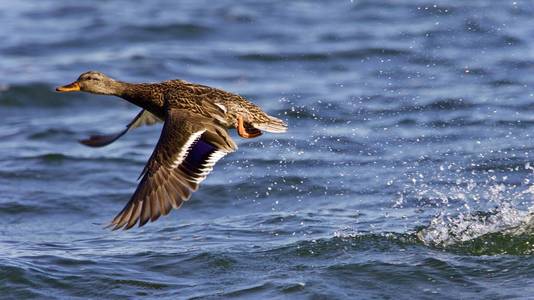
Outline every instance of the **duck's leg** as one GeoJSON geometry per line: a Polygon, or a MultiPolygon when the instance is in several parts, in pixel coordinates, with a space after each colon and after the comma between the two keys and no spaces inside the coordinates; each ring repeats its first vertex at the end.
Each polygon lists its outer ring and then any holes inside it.
{"type": "Polygon", "coordinates": [[[240,136],[244,138],[254,138],[259,136],[263,133],[261,131],[253,127],[249,126],[245,126],[242,115],[238,115],[237,120],[237,124],[236,128],[239,135],[240,136]]]}

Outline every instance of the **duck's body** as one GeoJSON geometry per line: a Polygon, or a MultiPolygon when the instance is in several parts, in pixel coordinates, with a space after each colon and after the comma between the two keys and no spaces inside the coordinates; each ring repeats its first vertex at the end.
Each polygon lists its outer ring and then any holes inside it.
{"type": "Polygon", "coordinates": [[[222,111],[225,119],[217,119],[225,128],[234,128],[238,121],[238,116],[243,117],[243,122],[255,128],[268,131],[265,127],[269,127],[276,132],[286,130],[285,124],[280,120],[269,116],[265,113],[257,106],[241,96],[218,89],[202,85],[190,83],[182,80],[170,80],[159,83],[151,84],[138,84],[118,83],[123,86],[123,91],[119,96],[147,110],[164,120],[167,109],[184,109],[197,114],[212,118],[218,116],[218,113],[213,111],[222,111]],[[278,125],[278,130],[271,128],[278,125]]]}
{"type": "Polygon", "coordinates": [[[126,207],[114,219],[111,225],[116,229],[120,228],[129,229],[137,223],[141,226],[150,220],[154,221],[161,215],[168,214],[172,207],[177,208],[190,197],[191,193],[197,189],[200,182],[205,179],[217,161],[228,153],[235,151],[237,147],[226,130],[235,127],[241,137],[248,138],[259,136],[262,131],[285,132],[287,127],[284,122],[265,113],[258,107],[241,96],[217,89],[180,80],[172,80],[151,84],[145,83],[135,84],[116,81],[98,72],[85,72],[74,83],[58,88],[59,92],[82,91],[98,94],[118,96],[144,109],[127,125],[127,129],[117,134],[93,136],[81,142],[87,145],[97,147],[108,145],[133,128],[159,121],[165,122],[160,139],[142,174],[142,180],[126,207]]]}

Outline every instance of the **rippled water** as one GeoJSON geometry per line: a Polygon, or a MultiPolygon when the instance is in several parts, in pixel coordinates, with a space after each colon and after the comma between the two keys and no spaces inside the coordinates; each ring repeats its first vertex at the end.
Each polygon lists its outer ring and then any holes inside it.
{"type": "Polygon", "coordinates": [[[158,1],[38,1],[0,2],[0,202],[0,292],[9,298],[262,298],[485,298],[532,298],[534,269],[533,147],[534,111],[534,6],[528,1],[225,1],[158,1]],[[244,95],[291,125],[286,135],[266,134],[254,140],[237,139],[239,151],[225,158],[188,203],[156,223],[126,232],[111,232],[102,228],[123,206],[137,185],[136,179],[156,143],[161,126],[138,129],[107,148],[89,149],[76,142],[89,134],[121,130],[138,109],[118,99],[82,94],[55,94],[52,87],[73,81],[82,71],[97,69],[121,80],[139,82],[179,78],[219,87],[244,95]]]}

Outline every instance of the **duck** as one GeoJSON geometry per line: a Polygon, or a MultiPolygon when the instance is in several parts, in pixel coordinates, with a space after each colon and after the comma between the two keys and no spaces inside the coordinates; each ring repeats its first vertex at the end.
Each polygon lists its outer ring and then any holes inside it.
{"type": "Polygon", "coordinates": [[[84,145],[92,147],[101,147],[111,144],[132,130],[141,126],[164,122],[159,139],[139,178],[138,186],[123,209],[114,217],[108,226],[115,230],[119,229],[128,230],[136,225],[140,227],[170,213],[171,209],[179,209],[185,201],[189,200],[193,192],[197,191],[201,182],[209,175],[217,162],[230,153],[235,152],[238,147],[229,134],[229,129],[235,129],[241,138],[250,139],[260,136],[263,132],[278,133],[286,132],[288,127],[284,120],[268,115],[258,106],[242,96],[220,89],[176,79],[155,83],[130,83],[116,80],[98,71],[88,71],[80,75],[74,82],[56,88],[57,93],[84,92],[102,95],[117,96],[141,108],[140,112],[127,124],[125,129],[119,132],[110,134],[94,135],[79,141],[84,145]]]}

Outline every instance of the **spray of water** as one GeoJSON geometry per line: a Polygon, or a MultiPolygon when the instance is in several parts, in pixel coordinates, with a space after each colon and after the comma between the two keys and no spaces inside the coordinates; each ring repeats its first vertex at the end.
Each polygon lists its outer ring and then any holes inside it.
{"type": "MultiPolygon", "coordinates": [[[[524,239],[526,244],[522,248],[528,248],[522,253],[530,253],[534,251],[534,245],[530,246],[530,241],[534,235],[534,205],[532,205],[534,196],[534,185],[530,185],[528,177],[522,180],[523,184],[519,185],[506,183],[507,178],[491,174],[484,180],[478,182],[472,179],[456,179],[454,185],[444,189],[433,188],[425,184],[419,185],[411,190],[416,194],[415,199],[426,205],[430,202],[437,210],[429,225],[418,230],[416,234],[419,240],[428,246],[444,248],[456,247],[472,243],[488,245],[496,239],[505,239],[511,240],[515,238],[524,239]]],[[[406,196],[396,200],[395,206],[402,205],[406,196]]],[[[532,170],[531,165],[527,164],[524,169],[532,170]]]]}

